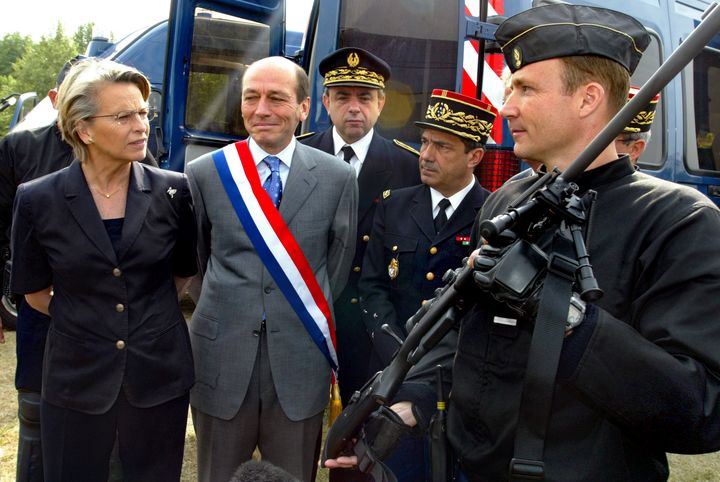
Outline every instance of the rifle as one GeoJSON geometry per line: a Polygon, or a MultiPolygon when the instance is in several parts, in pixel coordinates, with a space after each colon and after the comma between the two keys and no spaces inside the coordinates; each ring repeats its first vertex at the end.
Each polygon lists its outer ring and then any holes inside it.
{"type": "MultiPolygon", "coordinates": [[[[525,250],[531,245],[526,238],[533,238],[537,233],[530,233],[529,227],[556,225],[556,221],[566,221],[576,226],[571,232],[576,249],[577,262],[574,266],[576,279],[584,301],[595,301],[602,293],[595,282],[578,226],[583,223],[582,201],[575,195],[579,187],[573,182],[599,155],[630,122],[688,63],[693,60],[720,30],[720,10],[714,2],[703,15],[703,20],[626,105],[622,108],[579,156],[562,173],[556,170],[541,177],[510,206],[506,212],[482,223],[480,227],[481,234],[490,244],[499,243],[503,234],[510,230],[522,231],[512,249],[525,250]]],[[[363,423],[374,410],[390,403],[411,367],[443,338],[455,323],[455,307],[461,305],[466,308],[475,303],[478,292],[473,280],[473,270],[466,265],[444,274],[443,281],[447,284],[438,290],[434,299],[422,307],[407,322],[413,327],[397,354],[386,368],[378,373],[359,391],[354,394],[348,405],[328,432],[323,452],[323,461],[353,452],[353,448],[363,423]]],[[[536,271],[522,274],[526,282],[521,286],[509,286],[516,296],[524,296],[534,283],[543,278],[542,268],[535,259],[528,269],[536,271]]]]}

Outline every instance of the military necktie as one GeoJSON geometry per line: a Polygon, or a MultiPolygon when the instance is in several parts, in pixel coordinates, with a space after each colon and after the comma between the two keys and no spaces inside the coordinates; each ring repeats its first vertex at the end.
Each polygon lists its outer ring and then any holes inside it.
{"type": "Polygon", "coordinates": [[[346,145],[341,148],[341,150],[343,153],[344,158],[345,162],[351,163],[350,162],[350,161],[355,154],[353,149],[350,145],[346,145]]]}
{"type": "Polygon", "coordinates": [[[282,182],[279,171],[280,158],[274,156],[268,156],[262,161],[270,168],[271,173],[263,183],[263,187],[270,197],[277,209],[279,207],[282,196],[282,182]]]}
{"type": "Polygon", "coordinates": [[[436,233],[439,233],[448,220],[446,210],[451,204],[447,198],[443,198],[438,204],[439,208],[439,212],[434,219],[434,224],[436,233]]]}

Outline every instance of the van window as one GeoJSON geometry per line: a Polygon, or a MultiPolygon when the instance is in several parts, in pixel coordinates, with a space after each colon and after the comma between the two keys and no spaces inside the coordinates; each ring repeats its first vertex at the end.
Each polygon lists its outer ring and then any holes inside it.
{"type": "Polygon", "coordinates": [[[398,0],[390,3],[385,0],[367,0],[362,2],[342,2],[338,47],[359,47],[375,53],[389,64],[392,71],[391,78],[385,89],[387,100],[377,127],[387,137],[416,142],[419,138],[419,132],[412,122],[421,118],[424,114],[431,91],[436,88],[455,90],[458,50],[458,2],[439,2],[435,0],[398,0]]]}
{"type": "Polygon", "coordinates": [[[686,149],[686,162],[689,169],[695,171],[702,171],[706,174],[712,174],[720,171],[720,142],[717,138],[720,134],[720,50],[713,48],[705,48],[701,54],[695,58],[692,64],[692,80],[685,78],[686,87],[692,86],[686,93],[688,100],[693,99],[692,104],[694,108],[694,119],[688,119],[686,135],[688,142],[686,149]]]}
{"type": "Polygon", "coordinates": [[[219,133],[239,137],[247,136],[240,112],[241,96],[240,82],[245,69],[254,61],[268,56],[270,52],[269,34],[270,30],[268,25],[262,24],[204,9],[197,9],[194,23],[185,124],[188,129],[219,133]]]}
{"type": "MultiPolygon", "coordinates": [[[[667,135],[665,127],[665,103],[662,92],[661,97],[656,108],[655,116],[652,124],[650,141],[641,157],[639,158],[638,163],[642,168],[658,168],[664,165],[667,141],[667,135]]],[[[660,47],[660,41],[658,35],[648,29],[651,35],[651,43],[642,55],[641,60],[631,78],[631,85],[635,86],[642,87],[647,81],[659,68],[661,64],[662,54],[660,47]]]]}

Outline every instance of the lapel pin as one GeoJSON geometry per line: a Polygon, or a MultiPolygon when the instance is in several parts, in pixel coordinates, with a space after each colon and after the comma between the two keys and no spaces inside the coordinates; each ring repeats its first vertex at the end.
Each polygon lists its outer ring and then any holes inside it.
{"type": "Polygon", "coordinates": [[[167,194],[172,198],[173,198],[177,191],[177,189],[170,187],[169,189],[168,187],[167,194]]]}

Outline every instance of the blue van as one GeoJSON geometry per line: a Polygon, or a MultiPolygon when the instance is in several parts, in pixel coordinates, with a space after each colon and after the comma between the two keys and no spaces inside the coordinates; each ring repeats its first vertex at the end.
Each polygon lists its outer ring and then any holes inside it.
{"type": "MultiPolygon", "coordinates": [[[[253,61],[269,55],[282,55],[297,61],[308,71],[312,85],[312,111],[302,127],[303,133],[325,129],[331,124],[321,101],[322,79],[317,73],[319,60],[339,47],[355,46],[371,50],[387,60],[394,72],[386,91],[388,100],[377,127],[381,134],[416,145],[418,133],[412,121],[421,117],[433,87],[476,94],[478,66],[482,66],[482,98],[497,108],[502,101],[502,55],[488,53],[480,63],[476,45],[479,38],[492,39],[494,15],[509,16],[532,7],[561,0],[263,0],[179,0],[173,3],[169,18],[112,44],[106,42],[100,55],[138,68],[148,76],[152,85],[151,105],[162,113],[152,126],[150,147],[163,167],[182,171],[185,163],[201,154],[246,136],[240,112],[239,83],[245,68],[253,61]],[[490,23],[478,22],[479,11],[486,10],[490,23]]],[[[686,69],[663,90],[653,126],[650,144],[638,163],[645,172],[675,182],[691,185],[720,204],[720,142],[714,142],[720,128],[720,34],[686,69]]],[[[601,6],[625,12],[641,21],[651,33],[652,41],[631,81],[640,87],[699,22],[710,0],[575,0],[571,3],[601,6]]],[[[512,155],[512,139],[501,125],[493,131],[494,142],[477,172],[481,183],[492,191],[525,166],[512,155]]]]}

